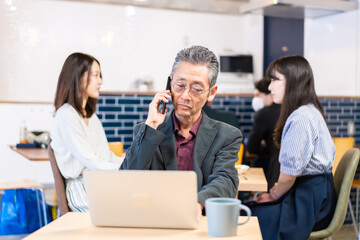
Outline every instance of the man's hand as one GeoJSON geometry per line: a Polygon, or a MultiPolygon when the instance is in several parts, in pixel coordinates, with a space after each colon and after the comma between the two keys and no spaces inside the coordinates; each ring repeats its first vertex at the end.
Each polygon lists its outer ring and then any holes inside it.
{"type": "Polygon", "coordinates": [[[200,222],[202,215],[202,211],[204,208],[204,206],[202,204],[198,203],[198,217],[197,215],[198,219],[199,223],[200,222]]]}
{"type": "Polygon", "coordinates": [[[166,103],[168,103],[171,98],[170,94],[170,90],[164,90],[159,92],[157,92],[152,101],[149,105],[149,110],[147,119],[145,122],[145,124],[155,129],[161,124],[162,124],[164,120],[168,110],[167,106],[164,114],[160,113],[159,107],[162,101],[166,103]]]}

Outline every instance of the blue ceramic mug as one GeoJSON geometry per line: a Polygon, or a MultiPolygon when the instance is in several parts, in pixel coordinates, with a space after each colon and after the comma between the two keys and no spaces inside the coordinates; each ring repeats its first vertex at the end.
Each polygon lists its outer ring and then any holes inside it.
{"type": "Polygon", "coordinates": [[[208,227],[208,235],[215,237],[219,237],[236,236],[237,232],[237,226],[244,224],[248,221],[251,215],[251,210],[246,206],[241,204],[241,200],[230,198],[210,198],[205,201],[205,205],[208,227]],[[239,214],[240,210],[244,210],[248,216],[246,220],[240,223],[238,221],[239,214]]]}

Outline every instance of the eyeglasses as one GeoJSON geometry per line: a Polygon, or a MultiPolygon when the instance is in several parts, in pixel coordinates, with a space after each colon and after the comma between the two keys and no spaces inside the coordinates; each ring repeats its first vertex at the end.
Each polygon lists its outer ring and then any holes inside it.
{"type": "Polygon", "coordinates": [[[197,97],[198,97],[203,94],[209,91],[211,88],[204,90],[200,88],[197,86],[192,86],[189,88],[187,87],[183,84],[179,82],[175,82],[171,84],[173,90],[178,93],[182,93],[186,90],[189,89],[189,92],[192,96],[197,97]]]}

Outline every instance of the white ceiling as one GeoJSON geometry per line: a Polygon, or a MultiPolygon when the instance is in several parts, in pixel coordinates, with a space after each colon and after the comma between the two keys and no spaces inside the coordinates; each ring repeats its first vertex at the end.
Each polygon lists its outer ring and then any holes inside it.
{"type": "Polygon", "coordinates": [[[87,2],[107,4],[114,4],[136,6],[151,8],[165,9],[195,12],[210,13],[236,15],[240,15],[249,13],[270,16],[288,18],[296,18],[300,19],[308,17],[310,18],[314,18],[356,9],[358,8],[358,4],[357,0],[64,0],[69,1],[87,2]]]}
{"type": "Polygon", "coordinates": [[[239,7],[245,3],[257,0],[64,0],[67,1],[90,2],[96,3],[113,4],[127,5],[144,7],[153,8],[165,9],[186,11],[195,12],[212,13],[223,14],[240,15],[239,7]]]}

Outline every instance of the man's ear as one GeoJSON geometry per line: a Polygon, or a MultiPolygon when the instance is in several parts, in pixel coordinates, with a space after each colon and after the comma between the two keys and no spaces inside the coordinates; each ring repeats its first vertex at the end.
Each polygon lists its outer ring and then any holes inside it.
{"type": "Polygon", "coordinates": [[[210,93],[208,97],[207,102],[212,102],[212,101],[215,97],[218,87],[219,86],[215,85],[211,88],[210,93]]]}

